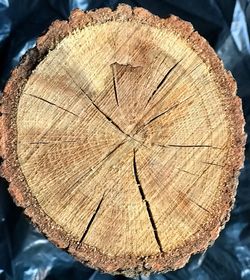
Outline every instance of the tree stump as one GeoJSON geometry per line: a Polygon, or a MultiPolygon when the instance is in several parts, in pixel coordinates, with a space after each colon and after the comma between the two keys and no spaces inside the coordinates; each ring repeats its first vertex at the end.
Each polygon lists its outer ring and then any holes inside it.
{"type": "Polygon", "coordinates": [[[10,183],[9,190],[16,202],[47,237],[55,244],[89,265],[110,273],[122,273],[126,275],[174,270],[183,266],[192,254],[205,250],[217,237],[228,218],[234,200],[239,172],[243,162],[243,148],[245,143],[244,124],[240,100],[236,95],[236,85],[230,73],[224,70],[222,63],[208,44],[189,24],[174,16],[162,20],[141,8],[133,8],[122,5],[115,11],[106,8],[86,13],[75,9],[68,21],[55,21],[46,34],[39,38],[36,46],[26,54],[6,85],[1,106],[1,134],[2,174],[10,183]]]}

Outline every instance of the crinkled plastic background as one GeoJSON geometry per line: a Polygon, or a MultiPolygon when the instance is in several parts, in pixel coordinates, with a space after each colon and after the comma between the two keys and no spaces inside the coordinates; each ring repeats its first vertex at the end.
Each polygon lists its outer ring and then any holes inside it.
{"type": "MultiPolygon", "coordinates": [[[[247,122],[245,131],[249,132],[250,102],[250,44],[249,40],[250,26],[250,0],[160,0],[156,1],[148,0],[123,1],[133,6],[143,6],[153,13],[164,17],[171,13],[191,22],[194,26],[210,43],[224,62],[226,68],[231,70],[238,84],[238,95],[242,98],[245,117],[247,122]]],[[[1,179],[0,190],[0,280],[50,280],[87,279],[91,280],[126,279],[123,275],[115,277],[92,270],[74,260],[71,256],[54,246],[33,227],[22,214],[22,210],[15,206],[7,191],[8,183],[1,179]]],[[[188,265],[177,271],[164,274],[152,275],[141,279],[164,280],[162,279],[227,280],[250,279],[250,165],[249,144],[247,144],[245,166],[242,172],[235,205],[230,220],[213,246],[208,249],[204,254],[192,257],[188,265]]],[[[55,0],[0,0],[0,90],[2,90],[11,70],[17,63],[26,50],[34,45],[36,39],[50,24],[54,19],[67,19],[71,10],[78,7],[84,10],[108,6],[114,8],[119,1],[55,0]]]]}

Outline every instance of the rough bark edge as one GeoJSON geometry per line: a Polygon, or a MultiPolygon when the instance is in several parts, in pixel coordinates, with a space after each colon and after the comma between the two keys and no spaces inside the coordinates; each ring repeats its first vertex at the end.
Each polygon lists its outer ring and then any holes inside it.
{"type": "Polygon", "coordinates": [[[189,259],[191,255],[205,250],[218,236],[220,231],[228,220],[234,201],[240,168],[243,166],[244,156],[244,147],[246,138],[244,132],[244,120],[241,105],[241,101],[236,95],[236,84],[230,73],[225,71],[222,63],[205,39],[193,30],[192,25],[174,16],[163,19],[153,15],[144,9],[138,8],[133,9],[125,5],[120,5],[115,11],[105,8],[85,13],[79,10],[72,11],[69,21],[56,21],[52,24],[47,33],[37,40],[37,45],[23,57],[19,66],[13,70],[12,74],[4,90],[3,101],[0,105],[2,114],[0,118],[0,123],[2,134],[0,138],[0,153],[3,159],[1,171],[10,184],[9,190],[17,205],[25,208],[24,212],[39,229],[54,243],[59,247],[66,250],[78,259],[88,265],[106,272],[117,274],[121,273],[128,276],[134,276],[140,274],[147,274],[151,272],[165,272],[183,267],[189,259]],[[75,30],[84,28],[90,25],[101,24],[109,21],[134,21],[158,28],[170,30],[187,42],[188,46],[194,50],[199,55],[209,68],[225,100],[225,112],[229,119],[232,130],[231,148],[226,172],[224,177],[225,191],[222,195],[224,206],[220,205],[220,211],[216,217],[204,226],[202,230],[196,233],[188,243],[169,253],[161,253],[151,256],[143,256],[139,258],[128,256],[112,258],[85,244],[77,249],[77,242],[72,241],[65,231],[43,212],[36,200],[29,191],[27,184],[19,166],[16,150],[16,120],[17,104],[23,88],[32,72],[43,58],[63,39],[75,30]]]}

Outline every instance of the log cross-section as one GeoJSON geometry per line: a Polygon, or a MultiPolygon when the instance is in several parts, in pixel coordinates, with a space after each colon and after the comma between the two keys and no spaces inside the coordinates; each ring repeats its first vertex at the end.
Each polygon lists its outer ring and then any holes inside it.
{"type": "Polygon", "coordinates": [[[57,21],[49,28],[48,32],[37,40],[37,45],[24,56],[19,66],[14,70],[4,90],[0,116],[1,134],[1,173],[10,182],[9,190],[17,204],[24,208],[24,212],[53,243],[69,252],[82,262],[106,272],[133,275],[172,270],[182,267],[192,254],[205,250],[217,237],[228,218],[234,199],[239,171],[243,162],[245,138],[243,127],[244,123],[240,100],[236,95],[236,84],[230,73],[225,70],[222,63],[209,45],[189,24],[174,16],[162,20],[141,8],[133,8],[122,5],[114,11],[102,9],[85,13],[79,10],[72,12],[69,21],[57,21]]]}

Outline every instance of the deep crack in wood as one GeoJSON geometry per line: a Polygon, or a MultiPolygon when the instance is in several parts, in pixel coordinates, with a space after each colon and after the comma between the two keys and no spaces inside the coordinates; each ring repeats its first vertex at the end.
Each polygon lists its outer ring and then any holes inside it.
{"type": "Polygon", "coordinates": [[[133,161],[133,169],[135,180],[141,196],[142,202],[145,203],[145,207],[148,214],[149,219],[152,227],[156,242],[157,242],[159,249],[160,252],[163,252],[162,244],[161,243],[158,233],[157,229],[150,206],[149,201],[147,200],[144,192],[140,181],[138,172],[137,168],[136,157],[136,151],[134,148],[133,161]]]}

